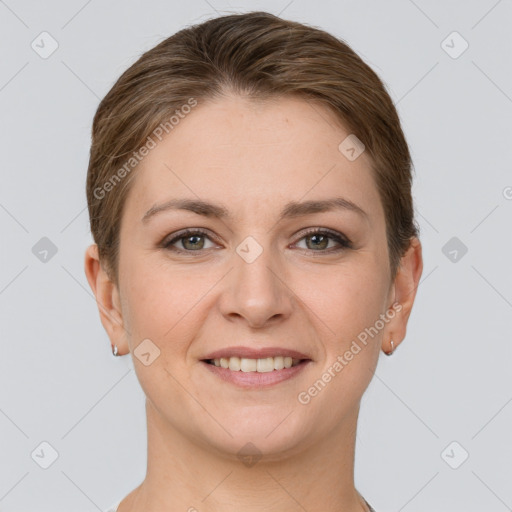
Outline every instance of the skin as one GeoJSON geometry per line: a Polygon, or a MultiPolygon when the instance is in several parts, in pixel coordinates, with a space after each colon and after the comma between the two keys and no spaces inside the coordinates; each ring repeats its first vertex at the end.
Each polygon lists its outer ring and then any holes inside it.
{"type": "Polygon", "coordinates": [[[148,431],[148,461],[146,479],[123,500],[118,512],[213,511],[360,512],[367,509],[354,485],[354,446],[360,400],[371,379],[381,350],[389,351],[391,338],[396,346],[403,340],[423,267],[420,240],[413,239],[394,281],[390,276],[384,212],[366,153],[350,162],[337,148],[349,134],[326,107],[292,97],[263,102],[232,95],[197,105],[140,163],[125,205],[120,234],[119,287],[115,286],[100,264],[94,243],[85,252],[85,273],[97,300],[104,328],[121,355],[131,353],[138,379],[145,393],[148,431]],[[278,346],[297,349],[314,360],[296,377],[265,389],[242,389],[213,375],[200,362],[210,351],[235,345],[258,347],[278,346]],[[307,404],[299,403],[297,395],[311,387],[360,334],[395,304],[402,307],[350,362],[307,404]],[[279,221],[279,213],[286,202],[330,198],[338,196],[351,200],[366,212],[366,217],[349,210],[332,210],[279,221]],[[234,218],[220,219],[182,210],[171,210],[154,215],[146,224],[140,220],[149,207],[173,198],[201,199],[225,206],[234,218]],[[349,237],[354,246],[330,253],[340,244],[331,238],[321,243],[305,228],[329,228],[349,237]],[[160,243],[183,228],[204,228],[209,234],[198,239],[183,238],[172,244],[186,255],[162,247],[160,243]],[[160,349],[160,355],[148,367],[132,354],[141,341],[148,338],[160,349]],[[247,236],[252,236],[264,251],[250,264],[235,251],[247,236]],[[236,455],[247,442],[252,442],[263,456],[252,468],[244,465],[236,455]]]}

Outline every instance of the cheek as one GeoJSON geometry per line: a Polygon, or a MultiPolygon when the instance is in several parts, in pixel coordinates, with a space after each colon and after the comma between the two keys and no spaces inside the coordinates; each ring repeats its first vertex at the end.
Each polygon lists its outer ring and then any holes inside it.
{"type": "Polygon", "coordinates": [[[328,409],[338,422],[355,407],[371,380],[373,371],[378,361],[382,335],[382,329],[376,331],[372,329],[384,311],[386,282],[381,272],[382,265],[378,264],[340,266],[337,270],[314,281],[319,285],[323,285],[323,293],[318,286],[313,293],[304,286],[302,292],[304,301],[315,314],[314,317],[321,335],[325,358],[306,389],[299,390],[310,397],[314,409],[320,416],[328,409]]]}
{"type": "Polygon", "coordinates": [[[186,355],[190,337],[194,335],[192,331],[197,324],[193,317],[193,305],[197,303],[199,290],[178,272],[173,272],[148,264],[148,259],[144,259],[144,264],[131,264],[132,272],[126,278],[125,294],[126,312],[129,318],[130,332],[130,347],[138,380],[147,397],[157,406],[165,399],[169,406],[180,406],[181,387],[174,380],[184,381],[188,378],[186,374],[187,370],[181,363],[186,355]],[[147,366],[137,360],[137,348],[142,341],[147,339],[151,340],[158,349],[150,349],[151,354],[158,353],[157,357],[147,366]]]}
{"type": "Polygon", "coordinates": [[[369,254],[359,256],[352,261],[331,267],[329,271],[322,270],[313,274],[309,273],[307,277],[296,277],[300,283],[298,295],[316,315],[328,339],[334,339],[341,349],[367,327],[374,324],[380,314],[384,312],[386,293],[386,283],[382,268],[382,263],[369,254]]]}
{"type": "Polygon", "coordinates": [[[125,293],[128,305],[127,311],[132,327],[132,338],[135,346],[139,339],[152,338],[164,352],[168,352],[171,345],[173,354],[181,350],[180,341],[187,339],[187,331],[197,324],[197,313],[202,308],[195,309],[202,297],[206,296],[213,283],[211,274],[206,269],[200,272],[187,265],[171,267],[166,261],[162,262],[157,260],[153,263],[150,258],[141,258],[137,261],[128,262],[126,267],[131,269],[130,275],[126,276],[126,284],[125,293]]]}

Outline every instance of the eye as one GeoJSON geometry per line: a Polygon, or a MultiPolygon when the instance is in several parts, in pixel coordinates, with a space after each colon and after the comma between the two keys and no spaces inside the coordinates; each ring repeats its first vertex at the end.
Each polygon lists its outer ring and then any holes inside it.
{"type": "MultiPolygon", "coordinates": [[[[350,240],[340,233],[327,229],[313,228],[306,232],[295,245],[301,241],[306,239],[306,248],[300,248],[306,251],[324,253],[332,253],[347,249],[352,248],[352,244],[350,240]],[[335,241],[339,246],[329,247],[329,243],[335,241]]],[[[188,253],[197,252],[214,247],[214,245],[209,246],[205,246],[205,239],[212,241],[206,230],[197,228],[195,229],[187,229],[178,233],[170,239],[163,242],[162,247],[175,252],[188,253]],[[175,247],[179,242],[182,247],[175,247]]]]}
{"type": "Polygon", "coordinates": [[[210,248],[205,246],[204,238],[211,239],[207,236],[207,232],[201,229],[188,229],[181,232],[172,238],[163,243],[163,247],[167,249],[179,252],[190,252],[201,251],[199,250],[210,248]],[[177,242],[181,243],[181,248],[173,247],[177,242]]]}
{"type": "Polygon", "coordinates": [[[313,228],[305,233],[303,237],[298,241],[306,240],[306,250],[317,252],[331,253],[350,248],[352,248],[352,244],[350,240],[340,233],[325,229],[313,228]],[[338,247],[330,247],[328,251],[329,241],[335,241],[338,245],[338,247]]]}

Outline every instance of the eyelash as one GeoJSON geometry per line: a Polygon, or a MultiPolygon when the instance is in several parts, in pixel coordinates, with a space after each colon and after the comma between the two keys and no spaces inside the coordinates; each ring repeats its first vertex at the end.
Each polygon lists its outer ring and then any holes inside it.
{"type": "MultiPolygon", "coordinates": [[[[311,253],[319,253],[319,255],[336,253],[353,247],[352,243],[349,239],[337,232],[326,228],[313,228],[303,233],[302,237],[294,243],[296,243],[311,235],[320,235],[325,236],[339,243],[340,247],[317,251],[310,249],[298,249],[304,252],[311,253]]],[[[208,249],[191,250],[179,249],[171,245],[183,239],[197,235],[203,235],[213,241],[206,230],[199,228],[194,229],[187,229],[179,233],[171,239],[162,243],[163,248],[179,253],[191,255],[195,252],[201,253],[208,249]]]]}

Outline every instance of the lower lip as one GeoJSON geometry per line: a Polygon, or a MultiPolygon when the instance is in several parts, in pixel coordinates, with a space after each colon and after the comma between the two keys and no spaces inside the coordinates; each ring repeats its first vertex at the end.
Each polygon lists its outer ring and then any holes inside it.
{"type": "Polygon", "coordinates": [[[253,372],[233,371],[226,368],[215,366],[204,361],[200,361],[209,371],[226,381],[244,388],[259,388],[274,385],[297,376],[300,373],[313,361],[305,360],[295,366],[278,370],[274,370],[270,372],[253,372]]]}

